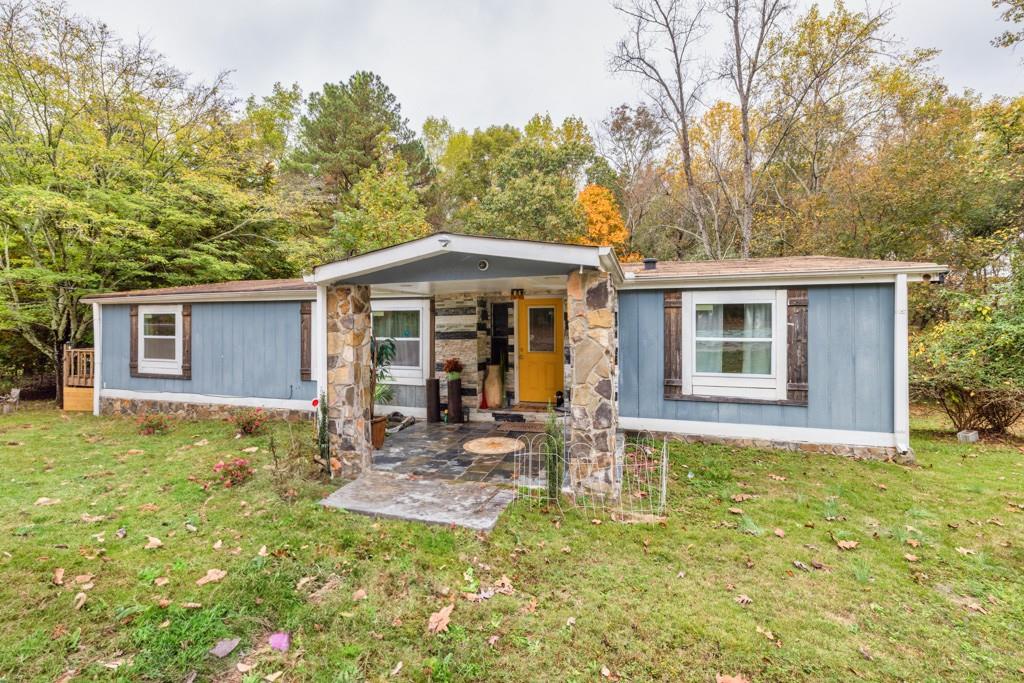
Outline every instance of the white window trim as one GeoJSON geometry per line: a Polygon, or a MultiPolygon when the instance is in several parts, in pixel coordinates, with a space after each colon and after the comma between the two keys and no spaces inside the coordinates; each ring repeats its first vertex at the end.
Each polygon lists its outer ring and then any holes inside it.
{"type": "Polygon", "coordinates": [[[183,345],[182,305],[140,305],[138,309],[137,353],[138,363],[138,369],[139,373],[152,374],[180,375],[182,371],[183,345]],[[146,359],[145,354],[145,319],[148,314],[175,314],[175,359],[146,359]]]}
{"type": "Polygon", "coordinates": [[[787,289],[763,289],[759,290],[709,290],[683,291],[681,297],[683,326],[682,341],[682,356],[683,366],[682,389],[684,394],[703,396],[730,397],[760,400],[785,400],[787,396],[787,289]],[[769,303],[772,307],[772,369],[769,375],[740,375],[729,373],[696,373],[696,305],[709,303],[715,304],[730,303],[769,303]]]}
{"type": "Polygon", "coordinates": [[[405,311],[414,310],[419,312],[420,326],[419,334],[420,348],[420,366],[403,366],[393,365],[388,370],[392,378],[387,384],[422,386],[427,378],[431,376],[429,347],[430,343],[430,303],[428,299],[380,299],[371,301],[371,311],[405,311]]]}

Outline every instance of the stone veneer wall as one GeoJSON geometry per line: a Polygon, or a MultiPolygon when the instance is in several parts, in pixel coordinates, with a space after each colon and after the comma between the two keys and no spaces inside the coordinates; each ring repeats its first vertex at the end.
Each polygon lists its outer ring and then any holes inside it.
{"type": "MultiPolygon", "coordinates": [[[[227,419],[239,410],[250,410],[251,408],[233,405],[188,403],[178,401],[135,399],[100,397],[100,413],[104,415],[127,416],[137,416],[149,413],[157,413],[180,419],[227,419]]],[[[273,418],[292,421],[313,420],[314,414],[312,407],[308,410],[297,410],[277,408],[263,408],[264,413],[273,418]]]]}
{"type": "Polygon", "coordinates": [[[372,412],[371,378],[372,372],[371,349],[372,325],[369,287],[361,285],[337,285],[327,287],[326,309],[327,325],[327,396],[330,438],[334,455],[340,462],[341,475],[346,476],[355,475],[370,466],[372,454],[370,427],[372,412]]]}
{"type": "Polygon", "coordinates": [[[568,324],[571,358],[569,460],[570,475],[573,486],[598,492],[616,492],[616,433],[618,420],[615,390],[617,383],[617,345],[615,319],[617,296],[607,274],[599,271],[572,272],[567,279],[568,324]]]}
{"type": "Polygon", "coordinates": [[[459,358],[464,367],[461,375],[464,410],[477,408],[482,375],[479,369],[481,342],[479,338],[479,302],[474,294],[449,294],[436,296],[434,304],[434,343],[435,375],[440,381],[441,401],[447,401],[447,378],[442,368],[446,359],[453,357],[459,358]]]}

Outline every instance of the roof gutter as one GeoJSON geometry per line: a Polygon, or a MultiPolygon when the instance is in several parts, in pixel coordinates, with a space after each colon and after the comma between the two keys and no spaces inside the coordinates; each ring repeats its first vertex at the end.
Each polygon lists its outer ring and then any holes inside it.
{"type": "Polygon", "coordinates": [[[756,272],[706,275],[669,275],[650,277],[639,277],[633,272],[626,273],[622,289],[716,286],[747,287],[764,283],[811,284],[842,284],[894,282],[897,275],[906,273],[909,282],[927,281],[934,277],[950,272],[948,267],[925,264],[917,267],[896,269],[883,268],[873,269],[820,270],[779,273],[760,273],[756,272]]]}
{"type": "Polygon", "coordinates": [[[273,290],[238,292],[225,292],[146,294],[106,296],[99,295],[86,297],[80,300],[85,304],[120,304],[199,303],[273,301],[296,301],[315,300],[317,292],[313,289],[293,289],[291,290],[273,290]]]}

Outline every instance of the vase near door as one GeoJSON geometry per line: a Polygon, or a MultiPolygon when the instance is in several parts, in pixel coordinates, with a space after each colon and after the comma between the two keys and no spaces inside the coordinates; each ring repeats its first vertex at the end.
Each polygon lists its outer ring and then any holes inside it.
{"type": "Polygon", "coordinates": [[[491,409],[495,409],[503,407],[503,379],[500,364],[488,364],[486,367],[486,376],[484,382],[484,394],[487,406],[491,409]]]}

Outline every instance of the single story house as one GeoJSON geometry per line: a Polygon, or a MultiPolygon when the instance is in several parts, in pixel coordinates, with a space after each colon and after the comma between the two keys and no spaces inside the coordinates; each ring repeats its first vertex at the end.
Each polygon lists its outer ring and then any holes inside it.
{"type": "Polygon", "coordinates": [[[148,409],[207,415],[242,405],[307,414],[315,397],[326,396],[333,442],[344,466],[356,472],[370,463],[371,335],[395,340],[393,408],[418,417],[425,413],[427,378],[443,377],[442,364],[448,357],[462,360],[462,401],[471,420],[522,420],[544,415],[536,408],[564,398],[570,443],[585,448],[590,475],[612,477],[618,430],[648,430],[749,445],[883,457],[909,454],[907,283],[936,279],[947,270],[938,264],[814,256],[691,262],[620,263],[610,248],[441,233],[317,267],[303,279],[235,282],[94,295],[84,300],[94,307],[95,343],[94,413],[134,413],[148,409]],[[488,365],[504,367],[501,405],[483,404],[483,376],[488,365]]]}

